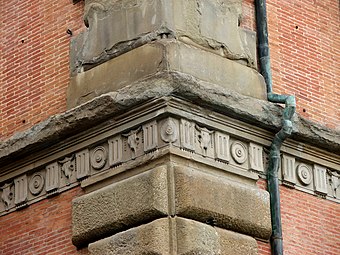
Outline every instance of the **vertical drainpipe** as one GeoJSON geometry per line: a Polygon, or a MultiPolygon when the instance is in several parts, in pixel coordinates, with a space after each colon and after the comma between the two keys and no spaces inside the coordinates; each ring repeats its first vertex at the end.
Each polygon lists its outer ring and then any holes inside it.
{"type": "Polygon", "coordinates": [[[282,127],[280,131],[276,133],[271,145],[269,155],[269,162],[267,172],[268,186],[268,190],[270,194],[271,219],[272,225],[272,230],[271,243],[272,255],[283,255],[282,225],[281,221],[280,202],[280,198],[278,176],[278,171],[280,163],[280,149],[284,140],[292,133],[292,118],[295,112],[296,104],[294,95],[282,95],[274,94],[272,90],[272,79],[270,63],[270,56],[268,40],[267,15],[266,12],[266,0],[255,0],[257,33],[258,37],[258,48],[261,72],[265,80],[267,88],[267,95],[268,101],[275,103],[284,103],[285,107],[283,112],[282,127]]]}

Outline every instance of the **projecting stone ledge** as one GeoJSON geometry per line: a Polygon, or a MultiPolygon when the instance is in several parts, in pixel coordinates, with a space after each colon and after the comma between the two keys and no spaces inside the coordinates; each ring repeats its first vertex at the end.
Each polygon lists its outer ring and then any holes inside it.
{"type": "Polygon", "coordinates": [[[258,254],[257,244],[255,239],[247,236],[208,225],[199,222],[178,217],[172,218],[164,218],[158,219],[150,223],[136,227],[90,244],[89,249],[91,255],[110,255],[108,254],[124,255],[128,254],[133,255],[145,254],[164,255],[172,254],[183,255],[187,254],[222,255],[254,255],[258,254]]]}
{"type": "Polygon", "coordinates": [[[73,202],[72,224],[73,228],[73,243],[78,246],[101,238],[120,231],[130,227],[168,215],[168,198],[167,173],[165,167],[160,167],[153,171],[147,172],[110,186],[108,186],[99,190],[75,199],[73,202]]]}
{"type": "Polygon", "coordinates": [[[231,181],[222,177],[200,172],[188,167],[178,166],[175,169],[175,185],[176,215],[197,220],[201,222],[210,222],[215,225],[234,231],[267,240],[271,233],[271,229],[269,207],[269,194],[255,187],[231,181]]]}
{"type": "Polygon", "coordinates": [[[228,178],[223,172],[213,174],[203,173],[208,171],[206,167],[197,165],[196,167],[181,166],[182,163],[174,163],[178,160],[173,161],[165,160],[163,165],[110,185],[75,199],[73,203],[72,223],[73,229],[73,243],[77,246],[82,246],[94,241],[123,231],[130,228],[167,216],[179,216],[209,224],[261,239],[268,239],[271,233],[269,201],[269,195],[267,191],[257,188],[254,181],[250,185],[249,180],[241,179],[237,182],[228,178]],[[176,164],[175,168],[171,164],[176,164]]]}
{"type": "Polygon", "coordinates": [[[191,75],[199,80],[209,82],[234,91],[244,95],[260,99],[266,99],[266,90],[264,81],[262,76],[255,70],[228,59],[222,58],[216,54],[175,40],[160,40],[140,47],[132,50],[85,72],[80,73],[71,78],[70,84],[68,88],[67,99],[68,108],[72,108],[104,93],[115,91],[121,88],[146,77],[154,76],[158,73],[175,71],[191,75]]]}
{"type": "MultiPolygon", "coordinates": [[[[268,130],[277,131],[281,126],[282,107],[269,102],[245,96],[217,85],[195,79],[191,76],[175,72],[159,74],[149,77],[113,92],[102,95],[62,114],[53,116],[25,131],[17,134],[0,144],[0,161],[2,165],[12,162],[16,159],[31,155],[35,151],[41,151],[59,141],[63,140],[104,122],[115,116],[132,109],[137,106],[152,100],[177,96],[188,101],[229,116],[234,117],[247,123],[253,124],[268,130]]],[[[309,121],[295,114],[292,138],[297,141],[306,143],[336,153],[340,150],[340,133],[309,121]]]]}

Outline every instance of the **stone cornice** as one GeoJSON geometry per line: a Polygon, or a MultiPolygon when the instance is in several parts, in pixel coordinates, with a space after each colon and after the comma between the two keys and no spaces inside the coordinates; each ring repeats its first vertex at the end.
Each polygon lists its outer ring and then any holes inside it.
{"type": "MultiPolygon", "coordinates": [[[[83,105],[56,118],[34,135],[31,133],[31,144],[26,144],[30,151],[28,155],[23,148],[21,156],[10,161],[6,158],[0,168],[0,214],[5,214],[28,205],[52,195],[57,194],[80,184],[88,190],[93,190],[100,183],[109,182],[123,175],[133,175],[135,169],[140,170],[165,156],[177,157],[189,163],[226,174],[231,178],[253,183],[259,176],[265,176],[267,149],[270,145],[274,133],[257,125],[243,121],[244,114],[239,118],[229,117],[206,104],[211,89],[206,86],[205,95],[188,100],[184,89],[176,90],[186,84],[183,82],[172,91],[163,80],[158,79],[157,90],[151,90],[147,93],[141,93],[127,94],[129,89],[110,94],[101,97],[105,107],[96,100],[91,101],[89,105],[83,105]],[[109,117],[106,121],[99,122],[100,118],[109,117]],[[77,126],[76,118],[82,123],[77,126]],[[170,91],[166,97],[164,90],[170,91]],[[94,113],[103,114],[95,117],[94,113]],[[36,141],[37,137],[43,142],[36,141]],[[181,91],[182,98],[178,98],[181,91]],[[75,116],[74,111],[80,114],[75,116]],[[136,96],[137,102],[132,96],[136,96]],[[84,111],[85,106],[88,112],[84,111]]],[[[293,139],[287,139],[282,148],[282,167],[279,174],[284,185],[339,202],[340,196],[340,159],[339,155],[293,139]]],[[[229,108],[236,108],[236,101],[229,101],[229,108]]],[[[248,102],[246,98],[239,97],[238,105],[242,105],[242,100],[248,102]]],[[[261,101],[257,104],[262,107],[268,103],[261,101]]],[[[190,89],[203,89],[198,86],[190,89]]],[[[151,84],[144,80],[145,86],[151,84]]],[[[216,96],[222,99],[221,93],[216,96]]],[[[259,107],[253,104],[253,109],[259,107]]]]}
{"type": "MultiPolygon", "coordinates": [[[[3,165],[33,152],[46,148],[82,131],[87,130],[92,127],[110,119],[114,115],[116,116],[125,111],[148,101],[163,97],[174,96],[179,97],[196,104],[221,113],[225,115],[239,119],[247,123],[254,124],[265,129],[276,132],[280,127],[282,107],[268,102],[244,96],[212,84],[197,80],[190,76],[177,73],[162,73],[156,76],[143,80],[114,92],[109,93],[96,98],[80,106],[61,114],[53,116],[45,121],[34,126],[30,129],[24,132],[18,133],[0,144],[0,163],[3,165]]],[[[294,128],[292,138],[297,141],[305,142],[308,144],[331,151],[336,152],[340,151],[340,133],[322,126],[313,123],[297,115],[294,117],[294,128]]]]}

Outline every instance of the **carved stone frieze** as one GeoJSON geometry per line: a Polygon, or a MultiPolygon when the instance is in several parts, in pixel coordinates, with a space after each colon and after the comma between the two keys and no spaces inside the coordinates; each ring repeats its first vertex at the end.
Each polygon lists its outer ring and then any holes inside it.
{"type": "Polygon", "coordinates": [[[330,188],[329,192],[330,196],[334,197],[335,198],[340,199],[340,173],[338,173],[334,171],[327,170],[328,175],[329,187],[330,188]]]}
{"type": "Polygon", "coordinates": [[[282,157],[282,168],[283,182],[285,185],[293,187],[296,183],[295,163],[295,158],[284,154],[282,157]]]}
{"type": "Polygon", "coordinates": [[[58,192],[59,187],[60,175],[60,168],[58,162],[53,162],[55,163],[52,163],[47,166],[46,167],[46,190],[49,195],[52,195],[58,192]]]}
{"type": "Polygon", "coordinates": [[[327,171],[325,167],[315,164],[314,167],[314,178],[315,192],[318,194],[325,196],[328,192],[327,181],[327,176],[326,178],[327,171]]]}
{"type": "Polygon", "coordinates": [[[156,149],[157,149],[158,145],[158,130],[157,123],[158,122],[154,121],[153,122],[145,124],[142,128],[143,130],[143,138],[144,148],[144,152],[147,153],[156,149]]]}
{"type": "Polygon", "coordinates": [[[289,155],[283,153],[282,160],[282,178],[283,184],[288,186],[312,193],[314,193],[322,197],[327,197],[337,199],[339,199],[340,190],[340,175],[339,171],[322,166],[318,164],[314,164],[308,163],[303,159],[289,155]]]}
{"type": "Polygon", "coordinates": [[[237,164],[241,164],[245,163],[248,157],[248,155],[247,151],[248,151],[246,146],[243,142],[239,141],[234,141],[231,146],[231,154],[233,158],[237,164]]]}
{"type": "Polygon", "coordinates": [[[313,176],[311,168],[307,165],[302,163],[297,167],[297,174],[299,178],[299,179],[303,185],[307,185],[311,184],[311,183],[313,179],[312,175],[313,176]]]}
{"type": "Polygon", "coordinates": [[[166,120],[161,127],[160,133],[161,135],[162,140],[167,143],[173,143],[177,141],[178,139],[179,133],[178,135],[178,130],[177,126],[175,122],[172,118],[167,118],[166,120]]]}
{"type": "Polygon", "coordinates": [[[10,183],[5,183],[0,189],[2,192],[1,196],[1,200],[3,205],[3,210],[7,210],[6,211],[11,208],[13,203],[14,197],[14,186],[12,182],[8,182],[10,183]]]}
{"type": "Polygon", "coordinates": [[[67,184],[69,184],[71,180],[71,179],[75,174],[75,164],[74,155],[73,155],[69,157],[66,157],[62,160],[58,161],[58,162],[60,165],[61,172],[65,178],[66,185],[67,184]]]}
{"type": "Polygon", "coordinates": [[[249,153],[250,169],[256,171],[260,172],[264,172],[263,155],[263,147],[259,145],[252,143],[250,143],[249,146],[249,153]]]}
{"type": "MultiPolygon", "coordinates": [[[[222,126],[215,119],[207,121],[174,114],[170,118],[168,114],[157,118],[141,117],[142,121],[133,120],[124,124],[124,128],[114,129],[107,129],[110,133],[106,136],[99,135],[100,139],[92,136],[88,143],[86,139],[81,141],[81,146],[76,146],[50,161],[46,161],[25,172],[21,172],[6,179],[0,179],[0,215],[5,214],[51,195],[55,195],[79,184],[88,178],[84,183],[93,183],[102,178],[129,170],[132,165],[140,164],[151,158],[157,158],[169,152],[181,157],[197,160],[202,163],[216,167],[222,171],[228,171],[246,178],[256,179],[258,175],[265,176],[265,167],[267,163],[265,156],[265,148],[270,142],[262,143],[261,140],[256,140],[260,133],[253,136],[253,130],[249,129],[249,133],[233,129],[232,123],[229,129],[224,129],[224,121],[222,126]]],[[[311,157],[302,157],[301,152],[295,153],[293,149],[288,152],[283,146],[282,161],[280,172],[282,183],[291,187],[335,201],[340,202],[340,171],[335,164],[322,164],[328,161],[315,160],[311,157]]]]}
{"type": "Polygon", "coordinates": [[[123,136],[127,138],[127,143],[131,153],[131,158],[134,159],[137,157],[138,153],[138,148],[140,148],[141,139],[139,135],[140,131],[141,131],[141,127],[138,128],[134,130],[131,130],[130,132],[126,134],[122,134],[123,136]]]}
{"type": "Polygon", "coordinates": [[[44,187],[45,181],[44,177],[43,177],[42,173],[38,172],[37,172],[32,175],[30,180],[29,183],[29,190],[31,193],[31,194],[36,196],[40,194],[42,191],[44,187]]]}
{"type": "Polygon", "coordinates": [[[123,161],[123,140],[121,135],[118,135],[108,140],[109,146],[109,165],[111,166],[115,166],[120,165],[123,161]]]}
{"type": "Polygon", "coordinates": [[[77,153],[76,154],[76,175],[78,180],[81,180],[89,176],[90,175],[90,171],[89,154],[89,150],[87,149],[85,149],[77,153]]]}
{"type": "Polygon", "coordinates": [[[25,174],[14,179],[15,193],[14,192],[15,198],[15,204],[17,208],[20,208],[26,206],[26,204],[28,197],[28,183],[26,174],[25,174]]]}
{"type": "Polygon", "coordinates": [[[194,142],[195,132],[195,124],[192,122],[181,118],[180,129],[181,147],[182,149],[193,152],[195,148],[194,142]]]}
{"type": "Polygon", "coordinates": [[[217,131],[218,132],[215,132],[215,158],[218,162],[219,161],[226,163],[229,163],[230,159],[230,154],[229,139],[229,135],[217,131]]]}
{"type": "Polygon", "coordinates": [[[210,148],[213,148],[213,141],[212,136],[214,132],[215,131],[211,131],[206,128],[203,128],[197,125],[196,126],[196,131],[198,132],[197,137],[198,141],[200,145],[202,155],[205,157],[206,157],[210,148]]]}
{"type": "Polygon", "coordinates": [[[91,161],[91,165],[95,170],[99,170],[103,168],[105,165],[107,161],[107,152],[105,148],[106,147],[101,146],[97,146],[92,152],[90,160],[91,161]]]}

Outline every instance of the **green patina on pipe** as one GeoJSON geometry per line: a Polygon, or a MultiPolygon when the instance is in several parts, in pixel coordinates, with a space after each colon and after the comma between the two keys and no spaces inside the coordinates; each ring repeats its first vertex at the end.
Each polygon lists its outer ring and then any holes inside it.
{"type": "Polygon", "coordinates": [[[276,103],[285,103],[285,108],[283,112],[282,128],[275,136],[270,147],[269,162],[267,171],[268,179],[268,190],[270,194],[271,217],[272,225],[271,247],[273,255],[283,255],[283,249],[282,228],[280,206],[280,198],[278,176],[278,172],[280,161],[280,151],[283,141],[292,133],[292,118],[295,112],[296,104],[294,96],[288,95],[282,95],[274,94],[272,90],[272,79],[270,63],[270,53],[268,39],[267,17],[266,10],[266,0],[255,0],[256,10],[256,18],[258,41],[258,47],[260,62],[261,72],[265,80],[267,87],[267,93],[268,101],[276,103]]]}

